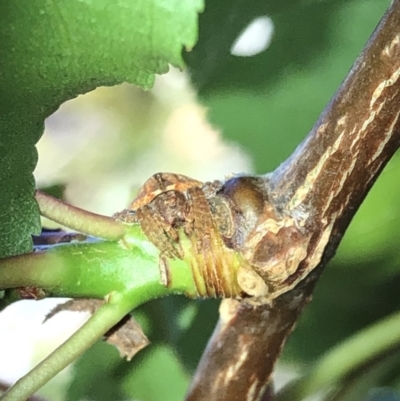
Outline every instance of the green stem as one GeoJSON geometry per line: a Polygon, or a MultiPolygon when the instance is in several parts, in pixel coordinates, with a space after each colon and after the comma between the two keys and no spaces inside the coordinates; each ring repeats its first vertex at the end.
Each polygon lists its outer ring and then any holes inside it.
{"type": "Polygon", "coordinates": [[[173,293],[182,293],[193,297],[197,294],[189,262],[177,259],[170,261],[170,277],[168,286],[161,284],[159,265],[159,251],[145,237],[138,226],[132,229],[131,250],[116,242],[99,241],[92,243],[74,243],[58,245],[44,251],[7,258],[0,260],[0,289],[4,289],[29,286],[39,287],[49,295],[56,296],[101,298],[114,291],[123,292],[134,289],[142,294],[142,299],[146,301],[161,296],[173,293]]]}
{"type": "Polygon", "coordinates": [[[400,343],[400,313],[396,313],[384,319],[355,335],[341,344],[335,347],[324,356],[316,364],[310,373],[301,378],[290,383],[279,392],[276,397],[276,401],[294,401],[301,400],[310,395],[330,385],[338,383],[346,379],[346,377],[361,366],[397,345],[400,343]]]}
{"type": "Polygon", "coordinates": [[[128,313],[140,303],[140,297],[113,292],[108,298],[108,302],[99,308],[97,312],[75,333],[65,342],[26,375],[17,381],[2,397],[2,401],[24,401],[57,374],[71,363],[105,334],[109,330],[114,326],[128,313]]]}
{"type": "Polygon", "coordinates": [[[125,236],[126,230],[125,226],[121,223],[110,217],[92,213],[68,204],[58,199],[37,190],[35,196],[39,206],[41,214],[51,220],[74,230],[90,235],[112,241],[117,241],[125,236]]]}

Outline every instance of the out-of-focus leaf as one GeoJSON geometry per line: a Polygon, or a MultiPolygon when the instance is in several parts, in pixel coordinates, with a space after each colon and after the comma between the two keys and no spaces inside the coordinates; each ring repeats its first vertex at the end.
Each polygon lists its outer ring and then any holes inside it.
{"type": "Polygon", "coordinates": [[[291,360],[306,361],[311,361],[342,340],[356,331],[399,309],[400,305],[398,294],[398,289],[400,285],[400,276],[390,277],[375,284],[374,278],[374,270],[386,265],[388,261],[382,258],[368,265],[364,264],[359,265],[355,264],[347,265],[346,270],[339,266],[334,262],[327,266],[314,292],[313,300],[303,313],[295,330],[285,347],[285,357],[291,360]]]}
{"type": "Polygon", "coordinates": [[[139,399],[142,401],[174,401],[183,399],[183,397],[189,382],[189,378],[184,371],[177,357],[172,351],[170,347],[162,345],[154,345],[145,350],[138,357],[145,355],[145,360],[137,360],[134,367],[128,371],[123,380],[123,388],[127,396],[131,399],[139,399]]]}
{"type": "Polygon", "coordinates": [[[224,34],[220,31],[230,29],[229,16],[235,5],[224,7],[219,3],[210,8],[209,4],[201,17],[199,41],[189,59],[192,75],[197,83],[197,75],[211,69],[206,85],[202,77],[198,78],[201,89],[202,100],[210,109],[210,118],[215,125],[221,128],[226,136],[236,140],[248,149],[254,157],[257,170],[261,173],[271,170],[284,161],[308,132],[346,74],[391,1],[357,0],[327,2],[279,2],[280,6],[272,6],[272,2],[261,2],[255,7],[258,15],[265,13],[271,17],[275,27],[274,35],[270,46],[265,52],[253,57],[240,58],[229,55],[230,48],[235,38],[254,15],[251,5],[239,16],[235,15],[236,29],[223,44],[218,44],[224,34]],[[215,42],[219,46],[218,55],[213,58],[211,52],[215,42]],[[201,61],[197,59],[196,52],[202,54],[201,61]],[[214,67],[214,59],[219,61],[214,67]]]}
{"type": "Polygon", "coordinates": [[[194,45],[197,35],[197,13],[202,7],[202,0],[154,0],[138,1],[122,0],[111,2],[104,0],[73,0],[66,2],[39,0],[24,0],[18,1],[4,0],[0,6],[0,60],[1,66],[0,85],[2,89],[0,96],[0,201],[1,206],[0,213],[0,257],[29,251],[31,247],[30,235],[38,233],[40,228],[38,210],[33,198],[34,184],[32,173],[36,163],[37,156],[34,146],[43,131],[43,120],[63,102],[102,85],[112,85],[126,81],[148,88],[152,85],[155,73],[167,72],[169,63],[178,66],[183,66],[181,52],[183,46],[190,48],[194,45]]]}
{"type": "Polygon", "coordinates": [[[64,400],[73,401],[79,401],[85,399],[100,401],[110,401],[121,400],[125,398],[123,391],[120,386],[120,378],[117,373],[117,368],[121,365],[126,365],[132,363],[121,359],[116,349],[108,344],[100,342],[88,350],[78,361],[74,367],[74,376],[64,400]]]}
{"type": "MultiPolygon", "coordinates": [[[[182,327],[178,322],[182,313],[184,313],[185,309],[190,305],[197,309],[198,305],[193,301],[180,296],[175,297],[170,297],[154,300],[139,307],[134,313],[139,323],[142,324],[143,315],[147,318],[143,327],[147,335],[150,339],[152,343],[166,343],[174,345],[178,341],[181,336],[183,331],[182,327]]],[[[189,320],[185,322],[185,328],[190,327],[195,314],[192,314],[189,320]]]]}
{"type": "Polygon", "coordinates": [[[205,11],[200,15],[199,22],[200,29],[198,42],[193,51],[187,54],[185,58],[189,68],[194,85],[201,91],[207,89],[212,90],[219,85],[219,73],[222,68],[227,65],[230,55],[230,48],[236,38],[244,27],[254,18],[260,15],[266,15],[268,8],[268,3],[274,3],[270,1],[245,0],[222,0],[217,2],[207,1],[205,11]]]}
{"type": "Polygon", "coordinates": [[[374,281],[377,284],[380,277],[384,279],[395,274],[400,274],[400,185],[396,185],[400,172],[400,154],[396,154],[385,169],[371,190],[352,222],[338,251],[338,263],[345,268],[350,263],[371,265],[383,258],[387,259],[389,263],[383,265],[378,268],[372,269],[374,281]]]}
{"type": "Polygon", "coordinates": [[[144,329],[152,344],[163,344],[168,343],[176,353],[188,371],[192,371],[195,369],[218,319],[218,306],[221,300],[198,300],[200,301],[189,300],[182,297],[169,297],[150,302],[140,307],[134,314],[138,321],[144,329]]]}
{"type": "Polygon", "coordinates": [[[339,390],[337,395],[328,401],[351,401],[355,400],[372,401],[398,401],[398,398],[389,398],[392,397],[397,397],[396,393],[388,387],[389,388],[377,388],[380,386],[390,386],[390,378],[395,374],[399,375],[399,366],[398,361],[400,354],[398,350],[397,352],[393,352],[389,355],[384,355],[369,366],[366,367],[365,370],[361,370],[360,374],[351,376],[343,383],[343,387],[339,390]]]}
{"type": "Polygon", "coordinates": [[[218,308],[221,300],[202,300],[197,302],[197,312],[187,330],[183,330],[179,339],[174,345],[177,352],[187,369],[191,372],[195,369],[207,344],[208,340],[214,329],[218,319],[218,308]]]}
{"type": "Polygon", "coordinates": [[[384,389],[374,389],[370,391],[367,397],[364,401],[400,401],[400,394],[390,389],[382,388],[384,389]]]}
{"type": "Polygon", "coordinates": [[[259,83],[268,80],[275,83],[282,76],[282,65],[284,69],[293,64],[312,64],[317,53],[324,49],[326,43],[329,39],[329,24],[330,14],[343,4],[345,0],[332,2],[325,0],[290,0],[283,2],[277,2],[273,0],[260,1],[254,0],[223,0],[216,2],[207,2],[205,11],[200,17],[200,30],[199,39],[194,51],[185,56],[195,85],[202,93],[214,92],[239,88],[246,89],[250,87],[257,88],[259,83]],[[263,15],[268,15],[274,20],[277,31],[274,40],[275,45],[263,56],[242,59],[231,55],[230,50],[235,40],[252,20],[263,15]],[[318,35],[314,34],[318,29],[318,35]]]}

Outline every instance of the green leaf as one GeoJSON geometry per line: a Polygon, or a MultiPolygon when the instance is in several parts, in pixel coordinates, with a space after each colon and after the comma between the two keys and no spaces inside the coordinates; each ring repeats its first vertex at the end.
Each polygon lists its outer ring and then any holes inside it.
{"type": "Polygon", "coordinates": [[[70,384],[65,400],[76,401],[84,399],[91,399],[99,401],[113,401],[119,399],[124,399],[124,395],[120,385],[120,378],[117,371],[120,366],[130,364],[125,360],[121,359],[116,349],[108,344],[103,342],[99,342],[88,350],[76,363],[74,367],[74,377],[70,384]]]}
{"type": "Polygon", "coordinates": [[[279,79],[284,77],[282,73],[282,64],[285,68],[291,65],[311,63],[319,51],[323,50],[329,40],[329,26],[330,14],[342,6],[346,0],[337,0],[333,2],[326,0],[288,0],[281,2],[274,0],[221,0],[217,2],[208,1],[205,11],[200,17],[200,29],[198,43],[193,52],[187,54],[185,58],[191,71],[192,80],[201,93],[205,94],[221,90],[230,90],[234,87],[239,88],[244,88],[250,85],[255,87],[262,81],[269,80],[274,83],[279,79]],[[246,58],[232,56],[230,52],[231,47],[235,40],[253,19],[267,15],[271,17],[280,31],[274,35],[274,46],[268,51],[268,55],[246,58]],[[318,31],[319,35],[315,35],[316,25],[309,22],[318,20],[318,31]],[[328,8],[330,12],[323,12],[328,8]],[[270,62],[264,64],[265,59],[270,62]],[[312,46],[307,45],[312,41],[312,46]]]}
{"type": "Polygon", "coordinates": [[[139,399],[143,401],[174,401],[182,399],[189,383],[189,378],[182,367],[179,361],[172,351],[170,347],[163,345],[158,345],[146,349],[138,355],[138,358],[133,361],[134,365],[129,371],[123,380],[123,387],[129,399],[139,399]],[[145,360],[140,360],[142,356],[146,356],[145,360]]]}
{"type": "Polygon", "coordinates": [[[378,179],[360,208],[352,222],[338,251],[338,262],[345,267],[350,263],[355,263],[369,265],[372,259],[375,263],[380,259],[385,258],[389,260],[392,258],[395,263],[390,263],[375,270],[374,280],[399,273],[400,267],[398,261],[400,260],[399,241],[400,213],[400,187],[397,183],[400,172],[400,154],[395,154],[378,179]]]}
{"type": "Polygon", "coordinates": [[[168,72],[168,64],[183,67],[182,46],[190,50],[197,38],[197,13],[202,7],[202,0],[120,0],[111,2],[107,0],[18,0],[4,0],[0,6],[0,57],[1,63],[0,92],[0,227],[0,257],[29,251],[31,247],[30,235],[38,233],[40,229],[38,208],[33,198],[34,184],[32,173],[36,164],[37,156],[34,146],[43,132],[43,120],[63,102],[102,85],[113,85],[126,81],[148,88],[153,84],[155,74],[168,72]]]}
{"type": "Polygon", "coordinates": [[[135,318],[139,321],[152,343],[169,343],[185,367],[189,371],[193,371],[196,367],[218,320],[218,308],[220,303],[219,299],[188,300],[182,297],[168,297],[160,299],[154,300],[143,305],[137,309],[134,313],[135,318]]]}
{"type": "MultiPolygon", "coordinates": [[[[299,401],[326,388],[333,388],[343,386],[342,390],[350,390],[345,386],[353,387],[352,379],[356,382],[361,380],[369,370],[377,367],[384,358],[389,361],[394,354],[400,339],[400,315],[397,310],[395,313],[366,328],[345,340],[331,349],[318,360],[311,369],[306,369],[304,375],[294,380],[282,389],[276,397],[277,401],[299,401]]],[[[389,371],[383,366],[382,377],[389,371]]],[[[342,397],[328,399],[342,400],[342,397]]],[[[360,399],[360,397],[353,397],[352,399],[360,399]]],[[[396,363],[398,358],[397,354],[396,363]]]]}

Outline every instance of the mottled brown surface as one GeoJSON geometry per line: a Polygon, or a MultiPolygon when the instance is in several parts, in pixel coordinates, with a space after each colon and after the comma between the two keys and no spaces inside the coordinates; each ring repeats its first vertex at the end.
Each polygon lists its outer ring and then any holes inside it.
{"type": "Polygon", "coordinates": [[[304,295],[311,292],[314,280],[308,276],[295,290],[278,298],[274,305],[254,305],[250,303],[227,299],[222,301],[220,308],[220,320],[201,360],[188,392],[187,401],[210,400],[251,401],[260,399],[263,395],[276,360],[280,354],[284,339],[290,334],[303,306],[308,302],[309,298],[304,295]]]}
{"type": "Polygon", "coordinates": [[[158,173],[150,177],[140,189],[135,199],[131,204],[129,208],[132,210],[136,210],[151,202],[160,195],[171,191],[178,192],[184,192],[188,189],[196,186],[201,187],[203,183],[183,175],[168,173],[158,173]]]}

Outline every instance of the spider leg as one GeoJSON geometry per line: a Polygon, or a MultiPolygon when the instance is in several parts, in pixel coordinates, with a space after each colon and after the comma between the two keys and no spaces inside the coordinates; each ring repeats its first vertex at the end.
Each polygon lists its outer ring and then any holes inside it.
{"type": "Polygon", "coordinates": [[[182,253],[174,238],[178,238],[178,233],[158,214],[153,212],[152,207],[146,205],[136,211],[137,217],[141,225],[142,230],[151,242],[160,250],[162,254],[169,258],[182,258],[182,253]]]}

